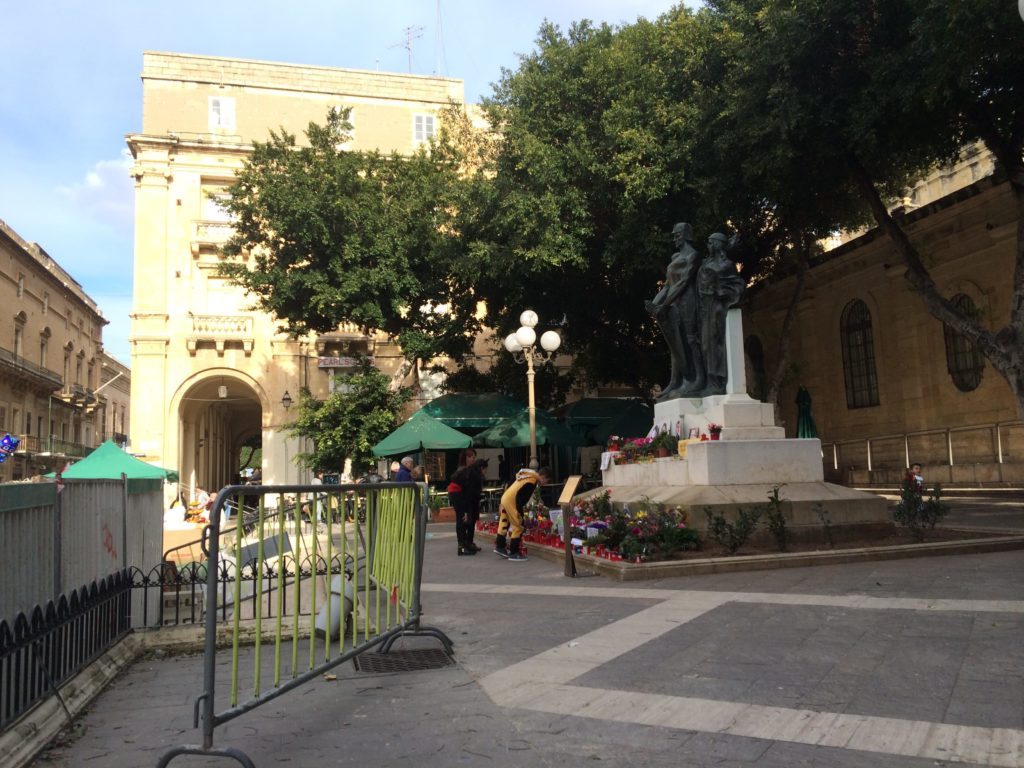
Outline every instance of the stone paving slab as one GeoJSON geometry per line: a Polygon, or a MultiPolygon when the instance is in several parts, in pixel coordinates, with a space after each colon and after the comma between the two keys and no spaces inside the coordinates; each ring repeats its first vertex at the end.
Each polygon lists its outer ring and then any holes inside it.
{"type": "MultiPolygon", "coordinates": [[[[705,576],[623,586],[598,578],[566,580],[556,565],[533,560],[513,565],[489,553],[457,559],[454,538],[436,528],[428,546],[423,599],[427,622],[443,629],[455,640],[457,667],[368,677],[343,664],[334,681],[317,680],[216,729],[216,745],[241,747],[260,765],[465,766],[808,766],[921,768],[939,765],[1024,765],[1021,649],[1024,645],[1024,553],[1018,552],[705,576]],[[944,697],[942,712],[931,706],[944,697]]],[[[200,739],[192,724],[192,700],[202,684],[199,656],[140,660],[95,701],[81,721],[82,735],[37,760],[38,766],[153,766],[164,749],[200,739]]],[[[174,759],[174,768],[232,763],[188,756],[174,759]]]]}

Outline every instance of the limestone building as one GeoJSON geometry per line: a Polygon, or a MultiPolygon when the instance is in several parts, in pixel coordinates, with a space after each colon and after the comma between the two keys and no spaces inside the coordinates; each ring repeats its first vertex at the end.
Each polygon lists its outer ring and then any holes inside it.
{"type": "MultiPolygon", "coordinates": [[[[856,235],[812,263],[791,338],[792,372],[780,398],[780,413],[789,436],[794,436],[797,421],[796,390],[801,383],[810,391],[828,479],[854,484],[897,484],[909,461],[924,462],[926,481],[967,485],[1024,482],[1024,435],[1017,404],[1006,381],[967,340],[933,317],[905,279],[903,262],[885,235],[874,229],[856,235]]],[[[941,293],[976,315],[992,331],[1004,327],[1009,318],[1012,298],[1017,219],[1009,184],[992,175],[993,165],[986,153],[971,149],[958,164],[941,169],[916,185],[897,213],[925,261],[941,293]]],[[[745,319],[746,347],[755,391],[757,375],[772,370],[778,336],[793,287],[793,277],[753,291],[745,319]]]]}
{"type": "MultiPolygon", "coordinates": [[[[84,457],[105,437],[101,414],[112,409],[109,389],[102,392],[102,383],[108,379],[107,366],[119,366],[128,379],[127,369],[102,352],[102,328],[108,323],[95,303],[80,286],[39,244],[27,242],[0,220],[0,303],[5,314],[0,330],[0,434],[8,432],[21,440],[18,453],[0,465],[0,482],[25,479],[39,473],[61,468],[68,461],[84,457]]],[[[118,401],[127,413],[128,396],[125,390],[118,401]]],[[[127,420],[121,419],[119,426],[127,436],[127,420]]]]}
{"type": "Polygon", "coordinates": [[[187,487],[218,488],[235,480],[241,446],[262,445],[262,481],[278,483],[305,481],[309,475],[295,466],[294,457],[301,447],[283,432],[289,409],[305,386],[318,398],[330,393],[336,372],[349,370],[357,353],[371,354],[377,367],[388,374],[398,367],[401,352],[386,340],[367,337],[354,327],[340,327],[335,333],[298,339],[278,333],[275,318],[248,309],[251,303],[239,288],[216,276],[220,247],[231,234],[231,223],[217,202],[250,152],[253,141],[268,139],[270,129],[283,128],[301,138],[309,121],[323,122],[330,108],[351,107],[352,149],[409,152],[436,132],[439,111],[450,102],[463,103],[462,80],[168,53],[146,52],[143,59],[143,110],[141,131],[126,137],[134,161],[135,199],[134,293],[131,342],[133,451],[162,466],[178,469],[187,487]]]}

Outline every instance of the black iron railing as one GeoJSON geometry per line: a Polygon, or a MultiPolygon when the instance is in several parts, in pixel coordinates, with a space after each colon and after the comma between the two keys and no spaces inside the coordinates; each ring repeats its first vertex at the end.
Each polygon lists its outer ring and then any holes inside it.
{"type": "Polygon", "coordinates": [[[57,692],[59,686],[97,658],[130,631],[132,579],[127,572],[118,572],[49,603],[44,607],[37,606],[28,614],[18,614],[12,624],[0,620],[0,731],[37,704],[57,692]]]}

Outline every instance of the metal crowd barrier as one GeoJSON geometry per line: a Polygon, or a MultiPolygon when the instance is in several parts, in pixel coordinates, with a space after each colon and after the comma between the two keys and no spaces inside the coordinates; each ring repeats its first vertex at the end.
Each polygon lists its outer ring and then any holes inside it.
{"type": "Polygon", "coordinates": [[[205,602],[204,689],[195,702],[194,724],[202,730],[202,745],[184,745],[165,752],[156,767],[163,768],[176,756],[185,754],[230,757],[247,768],[256,768],[248,756],[238,748],[214,748],[215,728],[279,696],[374,648],[385,654],[403,636],[430,636],[441,642],[446,653],[452,654],[452,641],[437,628],[421,626],[420,594],[427,514],[425,487],[410,482],[346,485],[230,486],[219,491],[202,540],[208,575],[205,602]],[[217,636],[219,604],[221,582],[218,572],[234,569],[230,646],[219,652],[230,653],[230,690],[222,709],[217,694],[217,636]],[[243,526],[236,526],[235,544],[221,548],[220,511],[226,501],[243,496],[259,496],[253,543],[243,544],[243,526]],[[303,526],[286,524],[287,514],[271,514],[268,501],[278,510],[293,508],[296,521],[308,515],[310,534],[294,533],[303,526]],[[253,581],[260,593],[253,598],[241,594],[245,571],[263,576],[253,581]],[[252,634],[251,664],[242,665],[241,645],[252,634]],[[318,606],[316,582],[319,576],[329,583],[323,603],[318,606]]]}

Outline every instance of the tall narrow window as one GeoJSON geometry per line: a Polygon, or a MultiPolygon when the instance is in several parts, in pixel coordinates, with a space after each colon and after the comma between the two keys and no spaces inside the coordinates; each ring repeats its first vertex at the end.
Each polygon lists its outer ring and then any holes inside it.
{"type": "Polygon", "coordinates": [[[25,279],[24,275],[19,273],[18,277],[17,286],[17,298],[22,298],[24,294],[25,279]]]}
{"type": "Polygon", "coordinates": [[[879,401],[873,342],[871,316],[867,306],[862,300],[853,300],[844,309],[841,319],[841,343],[843,355],[844,374],[848,408],[852,409],[879,405],[879,401]]]}
{"type": "MultiPolygon", "coordinates": [[[[984,358],[973,342],[949,326],[944,324],[944,329],[947,369],[956,387],[961,391],[968,392],[975,390],[980,384],[984,369],[984,358]]],[[[977,309],[970,297],[964,294],[959,294],[951,298],[951,303],[969,317],[977,316],[977,309]]]]}
{"type": "Polygon", "coordinates": [[[234,132],[236,124],[235,117],[235,99],[230,97],[209,97],[209,128],[211,131],[234,132]]]}
{"type": "Polygon", "coordinates": [[[19,324],[15,326],[14,333],[14,354],[20,358],[23,354],[23,327],[19,324]]]}

